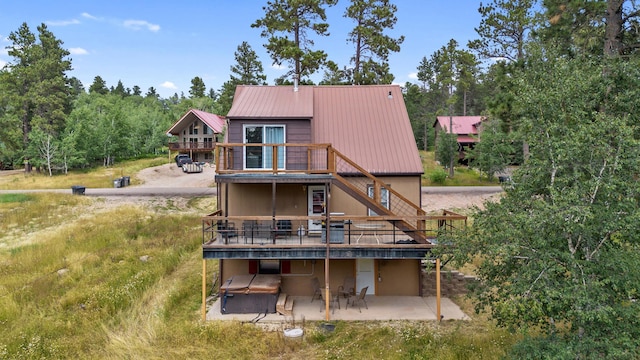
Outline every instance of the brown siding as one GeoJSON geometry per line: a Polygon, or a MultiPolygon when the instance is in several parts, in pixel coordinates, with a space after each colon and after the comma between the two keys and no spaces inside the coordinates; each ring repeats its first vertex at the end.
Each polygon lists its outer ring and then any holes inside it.
{"type": "MultiPolygon", "coordinates": [[[[311,126],[309,120],[301,119],[292,120],[290,119],[285,120],[271,119],[263,120],[238,120],[230,121],[228,135],[228,141],[231,143],[244,143],[243,125],[285,125],[285,137],[286,143],[311,143],[311,126]]],[[[234,169],[242,169],[242,148],[236,148],[233,155],[234,161],[234,169]]],[[[287,150],[287,160],[291,160],[302,155],[303,149],[292,148],[287,150]]],[[[291,165],[286,167],[291,170],[291,165]]]]}
{"type": "Polygon", "coordinates": [[[419,296],[419,290],[420,260],[409,259],[403,260],[378,260],[377,267],[382,281],[378,281],[376,287],[376,295],[383,296],[419,296]]]}
{"type": "MultiPolygon", "coordinates": [[[[271,184],[227,184],[223,186],[229,186],[229,198],[234,200],[229,202],[229,208],[227,214],[231,216],[241,216],[245,215],[264,216],[268,216],[272,215],[272,189],[271,184]]],[[[307,193],[301,184],[278,184],[276,187],[276,215],[307,215],[307,193]]],[[[220,208],[224,207],[224,192],[221,197],[223,197],[220,208]]],[[[236,224],[237,227],[242,224],[236,224]]]]}
{"type": "MultiPolygon", "coordinates": [[[[377,260],[376,266],[382,281],[376,281],[375,296],[419,296],[419,280],[420,260],[377,260]]],[[[291,273],[282,275],[281,291],[289,295],[300,296],[309,296],[313,294],[311,286],[311,278],[317,277],[323,289],[325,285],[324,268],[324,260],[291,260],[291,273]]],[[[336,290],[343,282],[345,277],[356,277],[355,266],[355,260],[330,260],[330,277],[329,286],[332,291],[336,290]]],[[[232,276],[248,274],[249,260],[220,260],[224,263],[221,283],[232,276]]],[[[368,295],[374,295],[374,290],[369,288],[368,295]]]]}

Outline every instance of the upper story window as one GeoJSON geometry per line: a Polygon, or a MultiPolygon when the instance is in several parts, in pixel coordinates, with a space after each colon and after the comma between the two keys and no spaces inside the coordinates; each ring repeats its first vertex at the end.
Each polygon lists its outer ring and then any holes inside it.
{"type": "Polygon", "coordinates": [[[203,134],[208,135],[212,135],[213,133],[213,131],[208,125],[204,124],[203,125],[203,134]]]}
{"type": "MultiPolygon", "coordinates": [[[[383,188],[379,189],[381,190],[381,205],[387,209],[390,209],[389,197],[389,193],[388,189],[383,187],[383,188]]],[[[368,197],[369,196],[370,198],[374,198],[374,186],[371,184],[367,186],[368,197]]],[[[368,216],[377,216],[378,214],[373,211],[374,210],[368,209],[368,216]]]]}
{"type": "Polygon", "coordinates": [[[195,123],[190,124],[189,129],[189,135],[198,135],[198,126],[197,122],[193,122],[195,123]]]}
{"type": "MultiPolygon", "coordinates": [[[[285,125],[244,125],[244,144],[285,144],[285,125]]],[[[273,147],[269,146],[245,146],[244,151],[245,169],[269,169],[273,168],[273,147]]],[[[285,150],[283,146],[277,146],[277,169],[284,169],[285,159],[285,150]]]]}

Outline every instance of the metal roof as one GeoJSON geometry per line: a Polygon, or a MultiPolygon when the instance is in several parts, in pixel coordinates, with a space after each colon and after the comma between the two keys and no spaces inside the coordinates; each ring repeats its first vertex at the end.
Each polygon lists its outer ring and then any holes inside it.
{"type": "Polygon", "coordinates": [[[225,119],[222,117],[215,114],[210,113],[195,109],[191,109],[180,118],[167,132],[167,134],[175,135],[179,135],[182,130],[190,124],[198,118],[216,133],[222,133],[226,124],[225,119]]]}
{"type": "Polygon", "coordinates": [[[319,86],[314,88],[314,117],[312,121],[312,135],[315,143],[330,143],[338,150],[372,173],[376,174],[423,173],[423,168],[400,87],[395,85],[375,85],[373,86],[319,86]]]}
{"type": "Polygon", "coordinates": [[[309,119],[313,117],[313,88],[308,86],[302,87],[297,87],[298,91],[294,91],[294,86],[255,86],[241,85],[236,87],[233,103],[232,107],[227,115],[227,118],[249,119],[277,118],[281,119],[286,118],[294,118],[309,119]]]}
{"type": "Polygon", "coordinates": [[[482,116],[438,116],[433,125],[440,124],[441,128],[446,129],[446,133],[450,133],[450,121],[453,125],[453,134],[471,134],[478,135],[478,127],[486,118],[482,116]]]}
{"type": "Polygon", "coordinates": [[[245,119],[290,118],[311,119],[311,138],[313,143],[331,143],[333,147],[372,173],[377,174],[423,174],[423,168],[400,87],[395,85],[348,86],[299,86],[296,92],[293,86],[237,86],[233,105],[227,117],[230,121],[245,119]]]}

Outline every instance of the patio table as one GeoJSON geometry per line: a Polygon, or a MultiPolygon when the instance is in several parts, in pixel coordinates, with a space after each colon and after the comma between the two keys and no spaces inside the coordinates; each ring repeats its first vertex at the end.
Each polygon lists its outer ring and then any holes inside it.
{"type": "Polygon", "coordinates": [[[361,233],[359,237],[357,238],[356,243],[358,244],[360,239],[363,237],[366,230],[373,230],[373,235],[377,242],[377,244],[380,244],[380,240],[377,235],[377,230],[383,229],[385,226],[385,224],[379,223],[354,223],[353,225],[357,228],[361,229],[361,233]]]}

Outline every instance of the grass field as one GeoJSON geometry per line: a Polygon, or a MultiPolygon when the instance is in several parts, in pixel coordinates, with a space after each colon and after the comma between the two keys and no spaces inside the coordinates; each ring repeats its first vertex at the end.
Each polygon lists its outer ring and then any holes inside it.
{"type": "MultiPolygon", "coordinates": [[[[236,322],[202,322],[200,318],[202,253],[200,215],[209,212],[215,204],[211,198],[194,198],[183,211],[135,205],[96,208],[102,199],[66,194],[39,193],[35,194],[0,194],[0,349],[0,359],[212,359],[498,359],[517,337],[499,329],[481,315],[474,315],[472,321],[426,322],[337,322],[335,331],[328,334],[309,321],[305,325],[305,335],[299,342],[284,338],[281,331],[267,331],[256,325],[236,322]]],[[[215,259],[208,262],[208,278],[214,278],[215,259]]],[[[83,173],[88,178],[106,177],[102,171],[83,173]]],[[[458,298],[465,311],[471,313],[469,302],[458,298]]],[[[138,165],[134,163],[123,166],[130,175],[138,165]]]]}
{"type": "Polygon", "coordinates": [[[43,172],[39,173],[34,171],[28,174],[23,172],[19,174],[10,176],[0,176],[0,190],[47,189],[65,189],[78,184],[92,188],[108,188],[113,187],[113,180],[123,176],[131,176],[131,185],[135,185],[139,181],[134,177],[136,173],[145,168],[168,163],[169,159],[166,157],[156,157],[158,158],[145,159],[123,162],[111,167],[101,167],[89,170],[75,170],[71,171],[67,174],[59,174],[49,177],[47,172],[43,172]]]}

